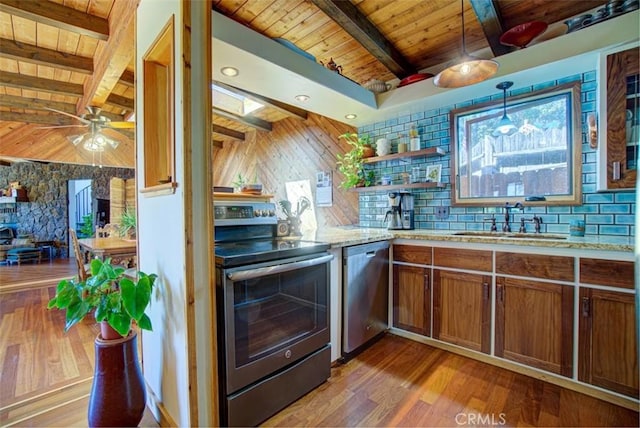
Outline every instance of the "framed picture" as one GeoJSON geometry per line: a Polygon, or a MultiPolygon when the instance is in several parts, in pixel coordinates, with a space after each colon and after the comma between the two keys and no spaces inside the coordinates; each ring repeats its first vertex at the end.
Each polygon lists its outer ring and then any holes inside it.
{"type": "Polygon", "coordinates": [[[429,165],[427,168],[426,177],[426,181],[431,182],[440,182],[441,178],[441,171],[442,167],[439,163],[438,165],[429,165]]]}

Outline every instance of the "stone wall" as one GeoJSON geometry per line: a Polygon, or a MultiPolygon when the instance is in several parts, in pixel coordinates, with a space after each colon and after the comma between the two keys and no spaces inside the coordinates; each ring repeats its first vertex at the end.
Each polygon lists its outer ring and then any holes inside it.
{"type": "Polygon", "coordinates": [[[10,182],[18,181],[27,191],[29,202],[16,202],[16,212],[4,212],[0,209],[0,224],[9,224],[17,228],[17,234],[29,234],[39,241],[51,240],[66,243],[68,238],[68,180],[80,180],[87,179],[92,180],[92,198],[94,208],[97,198],[109,199],[109,182],[112,177],[117,177],[125,179],[135,177],[135,169],[105,167],[101,168],[83,165],[61,164],[52,163],[47,164],[28,162],[18,162],[10,166],[0,166],[0,188],[7,189],[10,182]]]}

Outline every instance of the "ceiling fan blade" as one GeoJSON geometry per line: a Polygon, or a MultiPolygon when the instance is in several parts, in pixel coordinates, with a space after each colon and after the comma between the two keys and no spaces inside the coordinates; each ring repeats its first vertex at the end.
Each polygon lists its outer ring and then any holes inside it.
{"type": "Polygon", "coordinates": [[[61,125],[47,126],[43,126],[37,127],[34,129],[48,129],[65,128],[82,127],[86,127],[86,125],[82,124],[78,124],[74,125],[61,125]]]}
{"type": "Polygon", "coordinates": [[[45,107],[45,109],[73,118],[80,121],[84,123],[85,125],[90,123],[91,122],[79,116],[72,114],[59,110],[47,107],[45,107]]]}
{"type": "Polygon", "coordinates": [[[117,122],[111,121],[106,124],[106,126],[111,128],[126,129],[135,129],[135,122],[121,121],[117,122]]]}

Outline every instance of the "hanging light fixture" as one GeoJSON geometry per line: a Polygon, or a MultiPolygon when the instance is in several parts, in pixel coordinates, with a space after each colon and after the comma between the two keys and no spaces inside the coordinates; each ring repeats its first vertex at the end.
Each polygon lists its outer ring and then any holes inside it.
{"type": "Polygon", "coordinates": [[[462,36],[462,58],[455,63],[436,75],[433,81],[436,86],[444,88],[456,88],[471,85],[485,80],[491,77],[497,72],[499,65],[496,61],[481,59],[470,55],[466,52],[465,41],[464,12],[464,0],[461,0],[462,36]]]}
{"type": "Polygon", "coordinates": [[[514,134],[518,130],[515,125],[507,115],[506,110],[506,90],[514,84],[510,81],[506,81],[498,84],[495,88],[503,90],[503,115],[499,122],[497,127],[493,130],[493,135],[497,137],[500,136],[509,136],[514,134]]]}
{"type": "Polygon", "coordinates": [[[80,146],[92,153],[92,163],[95,167],[95,154],[98,153],[99,167],[102,167],[102,152],[104,152],[107,145],[114,149],[118,148],[119,142],[102,134],[99,128],[95,123],[90,123],[90,131],[84,134],[68,136],[67,139],[75,146],[80,146]]]}

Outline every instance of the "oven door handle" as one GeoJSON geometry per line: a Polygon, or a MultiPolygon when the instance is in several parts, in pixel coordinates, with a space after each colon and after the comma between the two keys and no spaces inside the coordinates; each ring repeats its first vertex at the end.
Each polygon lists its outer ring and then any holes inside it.
{"type": "Polygon", "coordinates": [[[333,259],[334,255],[324,255],[324,256],[302,261],[267,267],[233,272],[227,274],[227,278],[232,281],[240,281],[257,278],[269,275],[282,273],[286,272],[310,267],[325,263],[333,259]]]}

